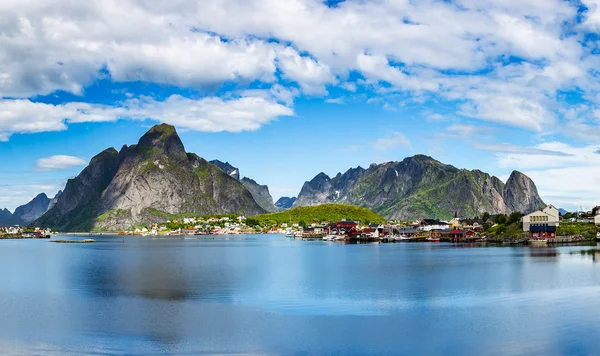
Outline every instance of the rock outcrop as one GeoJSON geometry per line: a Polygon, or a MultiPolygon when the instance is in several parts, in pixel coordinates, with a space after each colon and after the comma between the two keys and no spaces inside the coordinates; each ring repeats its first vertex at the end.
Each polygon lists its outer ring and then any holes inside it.
{"type": "Polygon", "coordinates": [[[37,221],[37,225],[48,226],[60,231],[89,231],[93,229],[115,231],[141,225],[148,225],[167,220],[170,214],[193,213],[203,215],[236,213],[248,215],[252,215],[265,212],[254,200],[250,192],[237,180],[216,166],[194,154],[186,152],[182,143],[173,126],[164,124],[155,126],[140,139],[137,145],[123,146],[119,152],[112,148],[105,150],[93,159],[77,178],[69,180],[56,205],[37,221]]]}
{"type": "Polygon", "coordinates": [[[451,219],[455,213],[462,217],[473,217],[487,212],[491,214],[507,213],[518,211],[528,213],[544,205],[533,182],[521,173],[515,172],[506,184],[497,178],[478,170],[469,171],[444,164],[428,156],[417,155],[398,162],[388,162],[380,164],[372,164],[367,170],[359,167],[337,175],[332,179],[322,172],[312,180],[305,183],[294,206],[316,205],[326,203],[341,203],[357,205],[371,209],[389,219],[401,219],[428,218],[451,219]]]}
{"type": "Polygon", "coordinates": [[[510,176],[504,188],[504,198],[508,209],[512,211],[531,212],[544,205],[544,203],[540,197],[534,182],[529,177],[522,173],[515,170],[510,176]]]}

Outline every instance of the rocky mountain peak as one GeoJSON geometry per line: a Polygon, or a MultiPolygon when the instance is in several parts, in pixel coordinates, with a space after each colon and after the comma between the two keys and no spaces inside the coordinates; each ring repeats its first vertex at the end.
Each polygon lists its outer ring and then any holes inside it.
{"type": "Polygon", "coordinates": [[[154,125],[145,135],[143,135],[140,139],[137,146],[137,151],[154,153],[159,152],[171,157],[176,157],[182,159],[186,156],[185,148],[174,126],[166,124],[154,125]]]}
{"type": "Polygon", "coordinates": [[[518,171],[513,171],[508,179],[504,189],[504,199],[509,210],[518,211],[525,213],[530,213],[544,206],[544,203],[538,193],[537,187],[531,178],[518,171]]]}
{"type": "Polygon", "coordinates": [[[168,214],[192,213],[202,215],[237,213],[248,215],[266,212],[257,203],[248,189],[240,182],[200,157],[192,153],[186,153],[182,142],[173,126],[162,124],[153,127],[140,139],[137,145],[124,146],[119,153],[113,148],[104,151],[92,159],[89,165],[76,178],[69,180],[63,194],[59,197],[58,202],[39,219],[35,224],[65,231],[89,231],[93,229],[103,229],[111,231],[117,231],[141,224],[150,225],[168,220],[168,214]]]}

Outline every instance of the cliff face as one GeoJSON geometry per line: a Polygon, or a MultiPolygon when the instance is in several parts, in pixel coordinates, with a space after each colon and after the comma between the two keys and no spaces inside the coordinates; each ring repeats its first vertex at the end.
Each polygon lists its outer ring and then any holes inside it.
{"type": "Polygon", "coordinates": [[[273,212],[278,211],[273,202],[273,199],[269,191],[268,186],[264,185],[260,185],[255,181],[249,178],[245,177],[240,181],[250,192],[255,200],[261,208],[268,212],[273,212]]]}
{"type": "Polygon", "coordinates": [[[195,213],[201,215],[236,213],[251,215],[265,212],[254,200],[251,194],[241,183],[218,168],[195,154],[187,153],[174,127],[164,124],[155,126],[142,137],[137,145],[124,146],[119,153],[113,149],[107,150],[94,158],[90,164],[77,178],[70,180],[55,206],[51,209],[39,220],[38,224],[65,231],[100,229],[113,230],[129,229],[134,225],[158,223],[166,220],[165,214],[195,213]]]}
{"type": "Polygon", "coordinates": [[[49,203],[46,211],[50,210],[55,205],[58,200],[59,196],[62,194],[62,190],[60,190],[49,203]]]}
{"type": "Polygon", "coordinates": [[[514,171],[509,178],[504,189],[504,196],[508,209],[512,211],[530,212],[544,206],[544,203],[539,196],[537,189],[533,181],[529,177],[518,171],[514,171]]]}
{"type": "Polygon", "coordinates": [[[450,165],[446,165],[427,156],[419,155],[407,158],[400,162],[388,162],[381,164],[374,164],[365,170],[359,167],[338,175],[332,179],[322,173],[309,182],[305,183],[294,206],[313,205],[333,202],[357,205],[371,209],[389,219],[410,219],[427,217],[445,219],[451,219],[455,213],[462,217],[472,217],[486,212],[496,214],[517,211],[530,212],[540,207],[543,203],[530,179],[518,174],[505,185],[497,178],[478,170],[471,171],[458,169],[450,165]]]}

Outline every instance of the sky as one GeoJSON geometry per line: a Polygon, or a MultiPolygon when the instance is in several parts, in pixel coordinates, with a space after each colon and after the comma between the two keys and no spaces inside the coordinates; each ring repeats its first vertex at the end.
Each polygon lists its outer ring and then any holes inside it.
{"type": "Polygon", "coordinates": [[[55,0],[1,0],[0,5],[0,206],[13,210],[42,191],[51,196],[64,187],[66,180],[76,176],[93,156],[106,148],[133,144],[155,123],[164,122],[175,125],[187,150],[210,160],[219,159],[240,168],[241,174],[268,186],[274,198],[297,195],[303,183],[322,171],[332,176],[347,169],[424,154],[460,168],[479,169],[506,180],[514,169],[531,176],[545,202],[570,210],[600,205],[600,0],[348,0],[344,1],[294,0],[117,0],[87,1],[55,0]]]}

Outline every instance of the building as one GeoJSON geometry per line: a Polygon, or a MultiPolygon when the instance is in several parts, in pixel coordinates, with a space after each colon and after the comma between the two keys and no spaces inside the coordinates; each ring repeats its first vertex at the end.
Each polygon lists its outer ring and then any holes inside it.
{"type": "Polygon", "coordinates": [[[422,219],[420,223],[418,229],[423,231],[440,230],[448,229],[449,227],[449,223],[431,219],[422,219]]]}
{"type": "Polygon", "coordinates": [[[530,226],[530,239],[552,239],[556,238],[556,234],[557,228],[556,226],[539,226],[533,225],[535,226],[530,226]]]}
{"type": "Polygon", "coordinates": [[[524,216],[521,221],[523,225],[523,231],[531,231],[531,227],[537,226],[538,227],[555,227],[555,228],[559,226],[560,216],[558,209],[552,205],[549,205],[544,208],[545,209],[539,210],[524,216]]]}
{"type": "Polygon", "coordinates": [[[462,229],[467,230],[479,231],[483,230],[484,221],[480,219],[463,219],[460,226],[462,229]]]}

